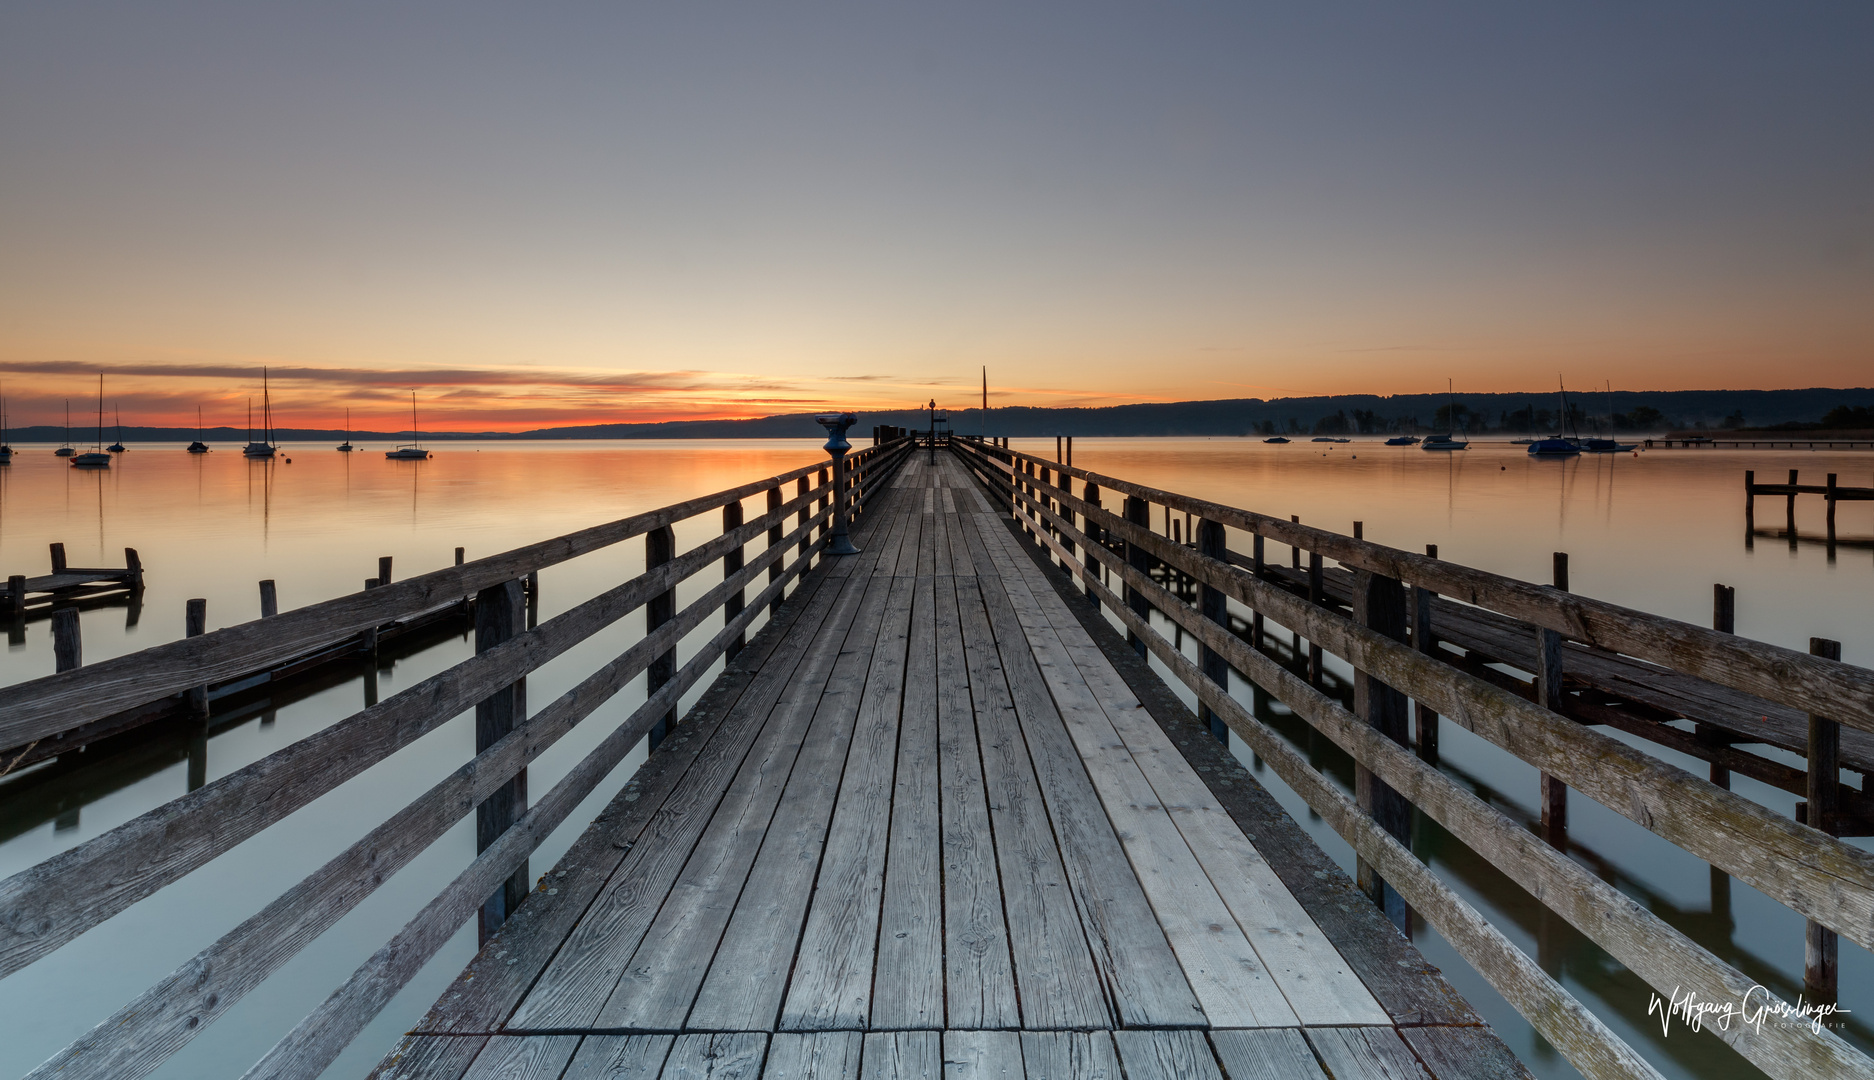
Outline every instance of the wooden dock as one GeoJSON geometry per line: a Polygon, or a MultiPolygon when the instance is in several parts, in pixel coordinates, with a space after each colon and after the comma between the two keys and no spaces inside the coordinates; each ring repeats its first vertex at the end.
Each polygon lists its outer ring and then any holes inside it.
{"type": "MultiPolygon", "coordinates": [[[[1425,1076],[1418,1063],[1492,1052],[1497,1068],[1465,1075],[1523,1076],[1508,1051],[1434,980],[1398,997],[1405,1028],[1382,1006],[1158,723],[958,463],[915,455],[863,537],[863,551],[802,588],[788,633],[768,635],[737,663],[733,687],[677,727],[652,772],[540,887],[378,1074],[406,1078],[594,1075],[731,1076],[1119,1076],[1220,1076],[1302,1075],[1295,1062],[1361,1063],[1349,1075],[1425,1076]]],[[[1391,938],[1393,968],[1410,947],[1376,916],[1360,932],[1391,938]]]]}
{"type": "MultiPolygon", "coordinates": [[[[1399,931],[1417,914],[1586,1078],[1658,1077],[1656,1068],[1413,853],[1413,816],[1432,820],[1656,992],[1736,1002],[1765,988],[1566,854],[1570,798],[1591,799],[1801,916],[1804,1002],[1834,1003],[1839,939],[1874,948],[1874,855],[1837,838],[1864,826],[1869,794],[1840,775],[1874,759],[1874,672],[1840,663],[1837,644],[1815,638],[1809,655],[1732,635],[1723,588],[1709,630],[1568,593],[1564,562],[1544,587],[1278,518],[1107,477],[980,440],[883,432],[879,443],[771,478],[0,691],[0,745],[19,745],[474,597],[475,656],[0,883],[0,979],[47,955],[466,712],[476,715],[475,757],[42,1065],[33,1077],[147,1076],[471,812],[478,856],[246,1073],[249,1078],[317,1078],[467,922],[480,926],[476,958],[376,1070],[380,1079],[431,1077],[1365,1077],[1419,1080],[1527,1075],[1502,1043],[1399,931]],[[1436,765],[1439,723],[1459,724],[1540,772],[1540,830],[1510,818],[1436,765]],[[536,625],[524,613],[527,582],[548,567],[642,537],[645,570],[536,625]],[[644,634],[552,703],[527,703],[527,674],[640,611],[644,634]],[[645,694],[550,791],[529,798],[527,765],[628,685],[645,694]],[[1218,739],[1237,738],[1355,850],[1358,873],[1349,881],[1218,739]],[[1355,761],[1351,793],[1238,701],[1232,679],[1248,681],[1355,761]],[[528,857],[637,746],[649,741],[649,758],[558,864],[536,877],[528,857]],[[1807,795],[1805,822],[1726,790],[1731,768],[1807,795]],[[1704,750],[1706,779],[1596,729],[1645,726],[1653,742],[1704,750]],[[720,533],[679,552],[672,524],[720,513],[720,533]],[[1194,717],[1153,671],[1169,673],[1200,702],[1194,717]],[[1803,754],[1803,769],[1748,749],[1752,742],[1803,754]],[[1351,694],[1328,669],[1329,653],[1353,670],[1351,694]],[[860,553],[836,558],[850,522],[860,553]]],[[[1714,1032],[1767,1075],[1789,1080],[1874,1073],[1824,1017],[1714,1032]]]]}
{"type": "Polygon", "coordinates": [[[8,575],[5,589],[0,592],[0,614],[19,618],[35,612],[46,613],[55,606],[82,605],[106,598],[120,598],[143,588],[143,567],[135,549],[125,547],[126,566],[117,568],[72,567],[68,565],[63,543],[51,543],[51,574],[37,576],[8,575]]]}

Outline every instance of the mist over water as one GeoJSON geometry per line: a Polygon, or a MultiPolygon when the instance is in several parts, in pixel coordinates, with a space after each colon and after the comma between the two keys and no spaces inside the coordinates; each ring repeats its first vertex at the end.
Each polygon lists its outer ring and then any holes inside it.
{"type": "MultiPolygon", "coordinates": [[[[106,471],[74,470],[44,446],[24,446],[0,473],[0,574],[45,574],[48,543],[63,542],[72,565],[121,566],[126,545],[139,551],[148,579],[140,610],[114,603],[83,612],[84,659],[90,663],[182,637],[185,601],[206,597],[210,630],[258,618],[258,580],[276,580],[282,611],[359,590],[388,554],[398,580],[450,565],[457,545],[472,559],[822,460],[819,440],[441,444],[428,462],[386,462],[380,445],[343,455],[322,444],[290,447],[275,463],[249,462],[232,446],[194,457],[171,445],[135,445],[106,471]]],[[[1745,534],[1743,470],[1780,482],[1793,466],[1811,483],[1834,471],[1843,485],[1874,485],[1874,453],[1672,450],[1541,462],[1504,443],[1446,455],[1365,442],[1271,446],[1247,439],[1077,439],[1074,464],[1118,477],[1349,533],[1358,519],[1367,539],[1538,582],[1547,582],[1552,551],[1568,551],[1574,592],[1708,626],[1713,582],[1736,586],[1739,634],[1803,650],[1810,635],[1840,639],[1846,662],[1874,667],[1867,603],[1874,594],[1874,503],[1841,504],[1833,555],[1823,543],[1823,501],[1798,499],[1796,541],[1784,537],[1781,499],[1758,499],[1756,537],[1745,534]]],[[[23,1073],[116,1009],[473,755],[472,723],[458,718],[294,816],[0,984],[0,1076],[23,1073]]],[[[0,876],[10,875],[318,730],[364,705],[363,664],[321,685],[215,717],[207,732],[155,732],[131,749],[84,756],[0,780],[0,876]]],[[[1577,794],[1571,796],[1571,854],[1753,978],[1792,998],[1802,969],[1802,920],[1735,881],[1716,908],[1706,865],[1577,794]]],[[[338,984],[473,856],[473,827],[458,827],[170,1062],[158,1076],[238,1074],[338,984]]],[[[1662,1039],[1642,984],[1576,935],[1556,932],[1542,945],[1536,903],[1424,819],[1414,845],[1445,879],[1673,1077],[1749,1076],[1749,1066],[1713,1038],[1677,1027],[1662,1039]]],[[[1536,818],[1536,771],[1446,723],[1441,768],[1519,821],[1536,818]]],[[[460,934],[337,1065],[332,1075],[360,1075],[429,1004],[474,949],[472,933],[460,934]]],[[[1573,1072],[1428,929],[1416,940],[1540,1077],[1573,1072]]],[[[540,617],[546,619],[642,569],[642,541],[630,541],[543,572],[540,617]]],[[[644,623],[635,614],[528,678],[536,709],[638,637],[644,623]]],[[[472,643],[448,629],[383,660],[375,680],[383,698],[467,657],[472,643]]],[[[643,698],[640,679],[533,765],[531,785],[543,792],[643,698]]],[[[1843,945],[1841,986],[1851,1042],[1874,1047],[1874,962],[1852,943],[1843,945]]],[[[0,686],[53,671],[48,621],[10,626],[0,686]]],[[[1345,756],[1244,685],[1238,693],[1342,782],[1352,784],[1345,756]]],[[[641,758],[640,751],[531,860],[532,874],[544,873],[641,758]]],[[[1332,855],[1351,867],[1349,850],[1264,768],[1256,773],[1332,855]]],[[[1795,798],[1737,776],[1736,791],[1788,814],[1795,798]]],[[[677,527],[680,551],[720,529],[714,512],[677,527]]],[[[682,605],[717,579],[704,570],[678,596],[682,605]]],[[[1703,775],[1704,765],[1649,745],[1648,751],[1703,775]]],[[[1052,456],[1053,440],[1015,440],[1015,447],[1052,456]]]]}

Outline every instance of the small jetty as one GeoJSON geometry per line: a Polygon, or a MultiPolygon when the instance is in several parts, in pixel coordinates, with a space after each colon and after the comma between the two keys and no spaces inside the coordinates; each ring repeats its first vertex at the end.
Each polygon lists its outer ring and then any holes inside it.
{"type": "MultiPolygon", "coordinates": [[[[1647,1059],[1413,852],[1414,817],[1433,822],[1526,890],[1545,923],[1571,926],[1658,994],[1777,1005],[1776,996],[1567,853],[1569,806],[1590,799],[1692,856],[1799,916],[1806,1004],[1836,1001],[1839,938],[1874,947],[1874,855],[1839,839],[1868,829],[1867,798],[1841,772],[1874,767],[1874,672],[1839,662],[1839,644],[1816,638],[1806,654],[1732,634],[1734,593],[1715,586],[1712,627],[1667,619],[1570,592],[1565,555],[1545,585],[1504,577],[1284,517],[1226,506],[1075,467],[1067,438],[1050,458],[937,428],[847,447],[848,416],[827,416],[831,460],[502,553],[0,690],[0,745],[19,745],[472,597],[476,655],[0,883],[0,977],[35,962],[469,710],[477,716],[473,758],[38,1068],[31,1076],[146,1076],[473,811],[478,855],[246,1074],[316,1078],[464,926],[476,925],[480,950],[372,1073],[381,1080],[512,1076],[1334,1078],[1527,1078],[1525,1067],[1407,936],[1415,914],[1586,1078],[1659,1077],[1647,1059]],[[1530,765],[1542,826],[1532,830],[1437,766],[1439,729],[1452,722],[1530,765]],[[528,581],[567,560],[630,540],[643,543],[643,570],[542,622],[527,616],[528,581]],[[528,701],[526,675],[630,616],[643,633],[553,702],[528,701]],[[1354,759],[1354,784],[1325,773],[1230,691],[1246,681],[1354,759]],[[530,865],[535,849],[641,743],[649,756],[552,868],[530,865]],[[629,685],[643,692],[604,714],[602,737],[548,791],[528,791],[527,765],[629,685]],[[1229,749],[1235,739],[1354,849],[1355,873],[1343,873],[1229,749]],[[1796,818],[1728,790],[1738,771],[1804,795],[1796,818]],[[1697,774],[1646,751],[1647,741],[1702,759],[1697,774]]],[[[1706,1030],[1778,1080],[1869,1076],[1874,1063],[1823,1023],[1769,1021],[1706,1030]]]]}
{"type": "Polygon", "coordinates": [[[7,578],[5,591],[0,594],[0,616],[19,618],[64,605],[82,605],[86,602],[120,598],[129,593],[139,591],[144,587],[144,571],[138,554],[134,548],[124,548],[125,563],[123,567],[77,567],[68,564],[64,543],[51,543],[50,548],[51,573],[37,576],[11,575],[7,578]]]}

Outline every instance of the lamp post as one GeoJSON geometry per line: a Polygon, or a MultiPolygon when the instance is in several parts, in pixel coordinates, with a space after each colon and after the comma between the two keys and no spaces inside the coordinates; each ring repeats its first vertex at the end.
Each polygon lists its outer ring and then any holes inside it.
{"type": "Polygon", "coordinates": [[[928,441],[927,445],[928,449],[927,461],[934,463],[935,435],[934,415],[935,403],[933,398],[928,405],[929,412],[928,441]]]}
{"type": "Polygon", "coordinates": [[[859,550],[850,541],[848,529],[848,488],[844,459],[851,446],[846,438],[846,432],[857,420],[856,414],[849,412],[819,414],[815,419],[827,429],[829,437],[823,448],[833,457],[832,480],[834,487],[832,536],[826,550],[829,555],[842,556],[858,554],[859,550]]]}

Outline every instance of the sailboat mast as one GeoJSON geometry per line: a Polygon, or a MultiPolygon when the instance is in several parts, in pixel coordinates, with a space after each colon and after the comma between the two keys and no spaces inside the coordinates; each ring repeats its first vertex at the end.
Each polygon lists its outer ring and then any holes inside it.
{"type": "Polygon", "coordinates": [[[100,371],[98,398],[96,414],[96,445],[98,450],[102,451],[102,409],[103,375],[100,371]]]}
{"type": "Polygon", "coordinates": [[[414,391],[411,392],[412,415],[412,424],[413,448],[420,447],[420,438],[418,432],[416,406],[416,396],[414,391]]]}

